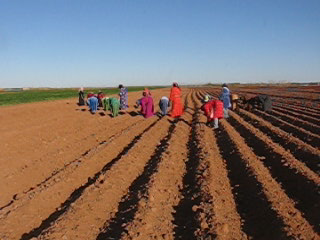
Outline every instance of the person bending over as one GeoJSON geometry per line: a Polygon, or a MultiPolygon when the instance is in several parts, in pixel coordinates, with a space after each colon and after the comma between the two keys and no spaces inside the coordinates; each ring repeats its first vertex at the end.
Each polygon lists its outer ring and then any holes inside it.
{"type": "Polygon", "coordinates": [[[272,99],[267,95],[257,95],[257,96],[247,99],[244,97],[243,101],[244,107],[245,109],[250,111],[256,109],[263,111],[271,111],[272,109],[272,99]]]}
{"type": "Polygon", "coordinates": [[[164,96],[160,99],[159,104],[159,106],[161,111],[161,115],[164,116],[167,114],[168,108],[169,106],[170,108],[170,102],[168,98],[169,97],[164,96]]]}
{"type": "Polygon", "coordinates": [[[89,109],[92,114],[95,114],[97,110],[98,106],[98,99],[97,97],[93,95],[94,96],[89,97],[87,101],[88,101],[88,103],[89,109]]]}
{"type": "Polygon", "coordinates": [[[154,106],[153,99],[149,94],[147,91],[143,91],[143,97],[136,102],[136,107],[141,106],[141,114],[146,118],[148,118],[154,116],[154,106]]]}
{"type": "Polygon", "coordinates": [[[218,100],[213,100],[215,99],[210,98],[210,96],[205,96],[205,98],[203,100],[204,104],[202,105],[201,110],[204,111],[205,116],[207,117],[207,121],[206,125],[211,127],[213,122],[213,128],[216,129],[219,127],[219,119],[224,117],[224,113],[223,110],[224,106],[222,101],[218,100]]]}

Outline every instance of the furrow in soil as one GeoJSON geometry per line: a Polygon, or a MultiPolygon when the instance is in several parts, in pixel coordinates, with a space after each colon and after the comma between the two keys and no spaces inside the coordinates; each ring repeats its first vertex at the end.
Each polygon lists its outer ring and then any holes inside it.
{"type": "Polygon", "coordinates": [[[314,116],[308,113],[294,109],[289,108],[287,107],[279,106],[275,106],[272,108],[282,113],[291,115],[291,116],[300,118],[304,120],[305,121],[309,122],[318,126],[320,125],[319,114],[318,116],[314,116]]]}
{"type": "MultiPolygon", "coordinates": [[[[233,194],[225,160],[221,156],[216,137],[212,128],[203,125],[198,131],[198,136],[200,144],[201,154],[206,160],[209,166],[209,175],[206,179],[206,183],[208,184],[208,193],[212,196],[213,200],[212,210],[213,212],[213,229],[210,230],[215,234],[217,239],[247,239],[246,235],[242,230],[242,225],[241,218],[238,212],[233,194]]],[[[203,114],[200,118],[202,124],[206,122],[206,118],[203,114]]],[[[204,95],[200,92],[197,96],[199,100],[204,95]]]]}
{"type": "Polygon", "coordinates": [[[244,110],[240,109],[241,110],[236,113],[240,116],[247,122],[254,126],[269,137],[275,142],[281,145],[285,149],[289,151],[293,154],[295,158],[304,163],[311,169],[318,174],[320,174],[320,150],[315,148],[301,140],[293,136],[277,127],[273,126],[272,124],[253,114],[244,110]]]}
{"type": "MultiPolygon", "coordinates": [[[[153,167],[156,162],[152,157],[154,150],[159,143],[159,139],[163,139],[170,130],[170,123],[165,116],[137,142],[134,147],[127,152],[112,168],[109,172],[99,178],[97,182],[88,188],[70,210],[54,223],[54,225],[41,234],[41,238],[46,239],[59,239],[63,237],[70,239],[93,239],[98,235],[105,222],[116,216],[118,206],[121,201],[121,196],[126,195],[131,185],[135,179],[139,178],[145,168],[152,172],[153,167]],[[154,161],[148,163],[148,159],[152,158],[154,161]]],[[[142,182],[145,180],[140,178],[142,182]]]]}
{"type": "MultiPolygon", "coordinates": [[[[125,226],[125,235],[122,236],[122,239],[148,239],[152,238],[159,239],[173,239],[173,216],[174,208],[178,203],[180,199],[180,195],[179,190],[182,186],[182,177],[185,172],[185,161],[187,157],[187,151],[186,146],[191,123],[191,115],[185,114],[176,122],[176,127],[166,150],[161,157],[162,158],[157,172],[152,175],[148,185],[148,194],[146,194],[140,199],[137,211],[132,222],[125,226]]],[[[192,111],[193,107],[187,104],[186,103],[187,110],[192,111]]],[[[191,101],[187,98],[189,103],[191,101]]]]}
{"type": "MultiPolygon", "coordinates": [[[[183,178],[183,187],[181,190],[181,199],[175,208],[173,224],[175,224],[174,233],[175,239],[200,238],[205,238],[214,237],[215,235],[213,231],[212,220],[212,198],[205,189],[206,188],[204,179],[208,176],[209,172],[207,163],[201,155],[199,140],[197,136],[197,130],[200,126],[199,117],[199,110],[197,105],[195,111],[192,116],[191,131],[189,134],[187,145],[188,152],[187,153],[187,159],[185,165],[186,172],[183,178]]],[[[192,99],[195,106],[196,104],[195,97],[193,94],[192,99]]]]}
{"type": "Polygon", "coordinates": [[[265,136],[248,124],[247,124],[234,114],[233,113],[229,121],[238,133],[244,138],[246,143],[269,170],[273,178],[278,182],[279,182],[285,192],[295,203],[295,207],[301,211],[304,216],[315,229],[319,233],[318,224],[320,221],[319,214],[317,214],[320,210],[320,202],[319,187],[320,180],[317,174],[314,173],[302,164],[293,158],[291,154],[282,149],[265,136]]]}
{"type": "MultiPolygon", "coordinates": [[[[312,227],[305,219],[300,211],[296,209],[293,201],[286,194],[279,183],[277,183],[268,169],[264,166],[262,162],[245,142],[245,141],[236,130],[225,121],[222,122],[223,127],[230,137],[231,141],[235,144],[237,150],[248,167],[252,173],[252,175],[261,185],[261,193],[256,195],[261,197],[264,195],[268,203],[269,212],[272,210],[278,220],[278,227],[281,232],[285,230],[289,236],[292,236],[299,239],[302,235],[306,239],[316,238],[317,236],[312,227]],[[282,225],[285,224],[285,229],[282,225]]],[[[276,233],[275,229],[270,228],[268,233],[264,234],[274,234],[276,233]]],[[[271,237],[268,239],[275,238],[285,237],[278,231],[279,236],[271,237]]],[[[271,223],[265,223],[269,225],[271,223]]]]}
{"type": "Polygon", "coordinates": [[[320,149],[320,138],[319,136],[297,126],[292,123],[292,124],[282,120],[278,118],[267,113],[261,111],[255,110],[254,113],[255,114],[260,117],[276,126],[298,138],[316,148],[320,149]]]}

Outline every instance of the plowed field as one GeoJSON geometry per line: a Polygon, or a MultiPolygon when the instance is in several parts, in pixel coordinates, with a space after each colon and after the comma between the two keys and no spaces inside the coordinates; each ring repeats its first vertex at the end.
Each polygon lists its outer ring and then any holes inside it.
{"type": "MultiPolygon", "coordinates": [[[[89,113],[87,107],[78,107],[75,99],[0,107],[0,129],[1,133],[0,158],[0,190],[0,239],[196,239],[320,239],[320,197],[319,192],[320,176],[320,110],[318,106],[319,92],[310,90],[294,94],[299,101],[288,99],[288,94],[273,89],[274,108],[272,112],[266,113],[256,110],[251,112],[241,109],[237,112],[230,112],[230,118],[221,120],[219,129],[215,130],[206,126],[206,119],[200,109],[202,96],[207,93],[218,94],[220,89],[184,89],[182,96],[186,111],[181,118],[173,119],[168,116],[143,119],[132,106],[142,93],[129,93],[129,110],[116,118],[110,117],[108,112],[100,110],[94,115],[89,113]],[[304,98],[308,104],[300,103],[304,98]]],[[[169,89],[151,91],[156,105],[162,96],[169,96],[169,89]]],[[[241,94],[254,94],[254,90],[237,90],[241,94]]]]}

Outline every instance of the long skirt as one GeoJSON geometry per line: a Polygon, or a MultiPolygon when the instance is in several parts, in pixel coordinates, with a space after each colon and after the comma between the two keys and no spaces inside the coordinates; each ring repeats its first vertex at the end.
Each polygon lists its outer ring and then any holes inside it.
{"type": "Polygon", "coordinates": [[[120,104],[119,100],[115,99],[112,99],[111,97],[110,102],[110,106],[112,114],[113,118],[114,117],[118,116],[120,105],[120,104]]]}
{"type": "Polygon", "coordinates": [[[106,97],[102,99],[103,107],[104,110],[106,111],[110,110],[110,102],[108,97],[106,97]]]}
{"type": "Polygon", "coordinates": [[[123,110],[127,109],[128,107],[128,89],[126,88],[122,88],[120,91],[120,109],[123,110]]]}
{"type": "Polygon", "coordinates": [[[183,104],[182,106],[180,98],[175,98],[172,103],[172,110],[171,117],[178,117],[182,115],[183,113],[183,104]]]}
{"type": "Polygon", "coordinates": [[[79,94],[79,101],[78,105],[81,106],[85,105],[84,94],[85,93],[80,91],[79,94]]]}

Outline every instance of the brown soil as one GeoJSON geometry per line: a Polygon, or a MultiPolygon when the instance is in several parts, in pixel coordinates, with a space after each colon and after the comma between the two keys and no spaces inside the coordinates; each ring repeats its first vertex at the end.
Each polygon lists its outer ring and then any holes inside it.
{"type": "MultiPolygon", "coordinates": [[[[202,96],[207,92],[218,94],[217,89],[183,89],[184,115],[176,120],[168,116],[145,119],[132,107],[142,93],[129,93],[129,109],[116,118],[110,117],[108,112],[100,110],[94,115],[89,113],[87,107],[79,107],[74,99],[1,107],[0,128],[1,133],[0,160],[1,193],[0,202],[0,239],[214,239],[319,239],[320,228],[319,163],[319,122],[316,108],[304,113],[307,108],[288,103],[283,104],[279,101],[274,111],[270,113],[239,111],[230,113],[230,118],[220,120],[220,129],[214,130],[206,125],[206,119],[200,109],[202,96]]],[[[295,93],[294,97],[304,97],[310,102],[319,94],[311,89],[295,93]]],[[[169,96],[169,89],[152,91],[156,106],[161,96],[169,96]]],[[[273,95],[286,101],[289,95],[272,88],[273,95]]],[[[254,90],[242,90],[251,94],[254,90]]]]}

